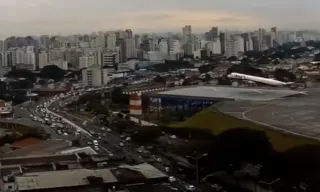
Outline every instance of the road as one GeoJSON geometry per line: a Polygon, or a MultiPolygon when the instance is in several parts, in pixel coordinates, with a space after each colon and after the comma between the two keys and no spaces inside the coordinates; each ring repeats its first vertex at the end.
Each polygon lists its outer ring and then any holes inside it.
{"type": "MultiPolygon", "coordinates": [[[[107,134],[100,139],[99,144],[102,148],[104,152],[111,153],[115,153],[115,151],[121,150],[125,155],[130,157],[138,161],[144,162],[148,162],[163,172],[167,172],[165,167],[168,167],[173,163],[162,155],[156,154],[158,155],[150,155],[148,156],[140,154],[137,149],[141,146],[137,146],[135,143],[123,141],[126,138],[120,138],[120,134],[113,131],[109,132],[101,130],[102,126],[95,124],[91,119],[85,118],[81,115],[74,113],[71,114],[67,112],[60,109],[59,111],[56,110],[55,112],[89,132],[93,132],[96,134],[100,133],[102,136],[105,132],[107,134]],[[124,147],[119,146],[120,142],[125,143],[124,147]],[[87,122],[86,126],[82,126],[84,121],[88,121],[87,122]],[[159,157],[161,160],[159,163],[159,157]]],[[[178,178],[182,175],[175,173],[175,170],[170,170],[169,173],[170,175],[175,177],[176,181],[172,183],[174,186],[182,191],[189,191],[185,188],[188,184],[180,179],[178,178]]],[[[62,103],[65,103],[66,101],[60,102],[62,101],[56,101],[50,105],[49,109],[53,111],[53,108],[58,109],[62,103]]],[[[199,187],[196,191],[203,191],[199,187]]],[[[91,139],[97,139],[95,136],[91,139]]]]}
{"type": "Polygon", "coordinates": [[[38,127],[42,129],[46,134],[49,134],[51,139],[71,139],[69,138],[63,137],[57,134],[57,132],[49,126],[43,124],[37,121],[33,121],[33,119],[29,116],[31,115],[36,116],[40,116],[35,112],[35,108],[37,104],[37,103],[32,101],[28,101],[23,103],[22,103],[13,107],[14,111],[14,115],[12,119],[8,118],[9,119],[1,119],[2,122],[19,123],[27,126],[34,127],[38,127]]]}

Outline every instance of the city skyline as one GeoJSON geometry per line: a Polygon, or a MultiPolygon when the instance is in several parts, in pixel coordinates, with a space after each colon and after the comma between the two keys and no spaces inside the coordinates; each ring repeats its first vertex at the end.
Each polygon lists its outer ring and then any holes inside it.
{"type": "Polygon", "coordinates": [[[239,2],[232,2],[229,0],[214,2],[207,0],[190,1],[188,0],[164,0],[160,2],[152,2],[145,0],[137,0],[133,1],[125,0],[120,0],[112,2],[104,0],[94,0],[90,1],[78,0],[76,4],[74,0],[6,0],[0,2],[0,26],[2,29],[0,35],[1,38],[13,35],[17,36],[46,34],[53,35],[60,34],[62,35],[76,33],[89,33],[93,31],[98,31],[115,30],[123,28],[129,28],[138,33],[145,32],[180,32],[182,27],[186,25],[192,25],[193,32],[199,33],[208,31],[213,26],[217,26],[222,30],[228,29],[233,30],[251,30],[259,28],[268,28],[272,26],[288,29],[314,29],[317,23],[315,11],[317,6],[320,2],[301,2],[296,0],[292,0],[289,4],[283,0],[260,1],[246,0],[239,2]],[[296,14],[299,12],[303,14],[296,14]]]}

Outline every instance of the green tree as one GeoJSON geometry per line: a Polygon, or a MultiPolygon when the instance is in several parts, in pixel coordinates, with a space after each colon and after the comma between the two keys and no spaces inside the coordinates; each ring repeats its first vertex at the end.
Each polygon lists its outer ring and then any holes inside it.
{"type": "Polygon", "coordinates": [[[52,79],[56,81],[58,81],[64,78],[65,71],[57,66],[55,65],[48,65],[41,69],[39,76],[42,78],[51,79],[52,79]]]}
{"type": "Polygon", "coordinates": [[[263,164],[267,163],[270,156],[273,152],[272,146],[264,132],[251,130],[247,128],[243,127],[244,128],[238,128],[226,131],[220,134],[216,140],[215,146],[216,146],[214,153],[213,153],[216,157],[216,161],[220,168],[225,169],[233,165],[235,169],[240,168],[243,163],[263,164]]]}

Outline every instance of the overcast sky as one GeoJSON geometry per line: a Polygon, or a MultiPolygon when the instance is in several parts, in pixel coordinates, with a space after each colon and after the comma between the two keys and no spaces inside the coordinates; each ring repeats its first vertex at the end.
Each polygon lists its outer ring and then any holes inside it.
{"type": "Polygon", "coordinates": [[[234,29],[243,30],[275,26],[279,28],[294,29],[320,29],[319,14],[320,0],[208,0],[97,0],[0,0],[0,37],[4,37],[12,35],[66,34],[79,33],[83,33],[102,30],[109,30],[130,28],[135,32],[154,32],[181,31],[182,26],[191,24],[194,32],[205,32],[213,26],[217,26],[221,29],[234,29]]]}

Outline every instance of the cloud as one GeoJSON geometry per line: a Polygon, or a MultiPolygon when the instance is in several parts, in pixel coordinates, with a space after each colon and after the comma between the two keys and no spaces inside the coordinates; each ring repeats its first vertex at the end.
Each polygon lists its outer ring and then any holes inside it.
{"type": "Polygon", "coordinates": [[[237,13],[233,13],[218,11],[187,11],[173,10],[171,11],[145,12],[127,12],[122,16],[118,18],[118,22],[121,26],[125,26],[126,28],[130,28],[139,30],[139,28],[147,28],[151,30],[164,30],[181,28],[185,25],[191,25],[197,31],[209,30],[213,26],[218,26],[224,28],[240,28],[244,29],[251,28],[258,28],[261,23],[267,24],[262,18],[253,17],[246,15],[237,13]]]}
{"type": "Polygon", "coordinates": [[[81,33],[85,33],[102,30],[109,30],[130,28],[135,32],[149,32],[180,31],[184,25],[192,25],[194,32],[204,32],[208,30],[213,26],[217,26],[223,29],[252,29],[261,27],[261,23],[268,25],[266,21],[259,17],[246,14],[227,11],[203,9],[185,9],[183,5],[179,8],[164,8],[152,9],[134,8],[124,2],[111,2],[110,4],[105,0],[94,0],[90,1],[86,0],[73,0],[11,0],[9,1],[0,1],[0,27],[6,30],[0,31],[0,36],[4,37],[14,35],[62,34],[81,33]],[[125,8],[121,9],[121,3],[125,8]]]}

